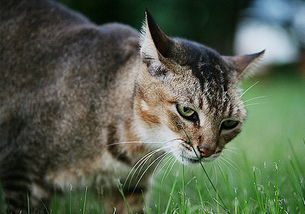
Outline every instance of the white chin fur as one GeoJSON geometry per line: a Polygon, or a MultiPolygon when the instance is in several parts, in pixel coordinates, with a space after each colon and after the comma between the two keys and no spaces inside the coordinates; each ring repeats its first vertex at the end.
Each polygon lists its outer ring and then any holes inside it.
{"type": "Polygon", "coordinates": [[[214,154],[211,156],[207,158],[203,158],[200,160],[198,160],[198,157],[192,154],[193,155],[188,154],[190,153],[189,151],[185,151],[183,147],[179,152],[173,152],[174,157],[181,163],[185,165],[195,165],[200,163],[201,162],[210,162],[216,159],[221,155],[219,154],[214,154]]]}

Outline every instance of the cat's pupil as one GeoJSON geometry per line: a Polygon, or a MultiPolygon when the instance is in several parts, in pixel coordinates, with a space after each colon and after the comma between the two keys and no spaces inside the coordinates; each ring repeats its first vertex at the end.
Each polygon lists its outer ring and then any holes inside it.
{"type": "Polygon", "coordinates": [[[235,128],[238,124],[240,122],[233,120],[225,120],[227,121],[223,121],[221,127],[221,129],[228,130],[235,128]]]}
{"type": "Polygon", "coordinates": [[[187,113],[188,112],[190,111],[190,108],[186,107],[183,107],[183,111],[187,113]]]}
{"type": "Polygon", "coordinates": [[[176,106],[177,110],[180,115],[181,116],[186,119],[194,122],[197,121],[198,121],[198,116],[196,112],[192,109],[188,107],[184,106],[180,104],[177,104],[176,106]]]}

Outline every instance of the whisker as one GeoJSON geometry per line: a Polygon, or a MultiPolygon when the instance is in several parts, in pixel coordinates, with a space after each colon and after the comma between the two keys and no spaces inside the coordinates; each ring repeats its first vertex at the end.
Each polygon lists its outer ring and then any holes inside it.
{"type": "MultiPolygon", "coordinates": [[[[172,145],[166,145],[160,148],[150,152],[143,157],[139,160],[137,162],[132,168],[128,174],[123,186],[125,186],[129,178],[129,187],[131,183],[131,182],[137,171],[139,172],[137,176],[137,178],[139,174],[146,163],[153,155],[162,150],[164,150],[170,147],[172,147],[172,145]],[[132,177],[131,175],[132,172],[132,177]]],[[[172,141],[174,141],[178,139],[173,139],[168,141],[162,143],[162,144],[166,144],[172,141]]]]}
{"type": "Polygon", "coordinates": [[[173,168],[177,161],[177,159],[174,159],[173,164],[172,162],[170,166],[169,164],[170,167],[166,169],[166,170],[162,178],[161,182],[162,184],[164,180],[169,174],[173,168]]]}
{"type": "MultiPolygon", "coordinates": [[[[138,171],[138,173],[136,177],[137,179],[138,177],[146,163],[152,156],[156,154],[155,152],[154,154],[150,156],[150,157],[146,159],[144,163],[142,164],[141,168],[140,168],[135,171],[138,171]]],[[[162,147],[162,150],[166,150],[165,149],[173,146],[170,145],[169,146],[165,148],[166,147],[162,147]]],[[[164,153],[169,153],[167,152],[166,152],[164,153]]]]}
{"type": "Polygon", "coordinates": [[[132,172],[134,171],[134,172],[131,178],[130,179],[129,186],[130,184],[130,183],[135,173],[138,169],[139,166],[143,164],[141,163],[146,160],[148,157],[148,159],[154,154],[162,150],[163,149],[165,148],[163,147],[156,149],[146,154],[141,158],[137,161],[128,174],[123,186],[125,186],[132,172]]]}
{"type": "Polygon", "coordinates": [[[236,148],[226,148],[228,147],[224,148],[223,153],[224,156],[226,153],[232,153],[236,155],[237,154],[239,154],[239,150],[236,148]]]}
{"type": "Polygon", "coordinates": [[[230,167],[227,162],[224,161],[222,157],[219,158],[219,163],[225,167],[227,168],[231,168],[230,167]]]}
{"type": "Polygon", "coordinates": [[[269,96],[256,96],[258,97],[251,98],[244,101],[242,102],[246,103],[250,101],[253,101],[254,100],[267,98],[269,96]]]}
{"type": "Polygon", "coordinates": [[[161,158],[165,156],[166,157],[168,155],[170,155],[170,152],[162,154],[149,164],[140,177],[137,182],[134,188],[135,189],[136,189],[141,180],[144,176],[145,174],[153,164],[161,158]]]}
{"type": "Polygon", "coordinates": [[[132,180],[136,172],[139,171],[139,172],[141,171],[143,167],[146,163],[152,156],[158,152],[159,152],[168,148],[172,147],[172,145],[168,145],[154,150],[148,153],[138,160],[137,162],[132,168],[127,176],[126,180],[125,181],[123,186],[125,186],[128,180],[129,179],[129,187],[130,185],[132,180]],[[132,171],[133,173],[131,177],[131,175],[132,171]],[[129,178],[130,177],[130,180],[129,178]]]}
{"type": "Polygon", "coordinates": [[[173,164],[172,162],[170,166],[168,170],[168,167],[165,171],[165,173],[162,178],[162,181],[167,177],[174,167],[177,162],[177,159],[174,159],[173,164]]]}
{"type": "Polygon", "coordinates": [[[222,155],[221,160],[222,160],[226,163],[228,163],[226,164],[230,167],[228,168],[232,168],[236,171],[239,171],[236,165],[233,163],[228,159],[227,159],[223,156],[222,155]]]}
{"type": "MultiPolygon", "coordinates": [[[[228,209],[221,196],[218,192],[215,186],[206,170],[203,165],[202,162],[199,162],[200,165],[204,173],[208,179],[208,180],[212,187],[214,191],[218,197],[221,203],[219,203],[219,207],[220,205],[226,212],[230,214],[230,211],[228,209]]],[[[183,128],[182,126],[182,128],[185,134],[188,139],[193,150],[198,159],[201,157],[197,154],[197,153],[192,142],[191,142],[190,138],[186,132],[183,128]]],[[[244,93],[242,95],[246,93],[244,91],[244,93]]],[[[248,87],[247,91],[249,89],[248,87]]]]}
{"type": "MultiPolygon", "coordinates": [[[[110,146],[122,144],[137,144],[144,143],[144,141],[130,141],[128,142],[120,142],[109,144],[106,146],[110,146]]],[[[145,143],[152,144],[158,144],[160,143],[154,142],[147,142],[145,143]]]]}
{"type": "MultiPolygon", "coordinates": [[[[170,167],[173,162],[175,162],[175,158],[173,157],[172,157],[166,162],[167,163],[163,165],[158,172],[159,174],[166,165],[165,173],[164,171],[163,177],[164,175],[170,167]]],[[[161,184],[163,181],[163,179],[161,179],[161,184]]]]}
{"type": "Polygon", "coordinates": [[[218,178],[217,174],[218,176],[217,171],[215,164],[211,165],[213,166],[213,168],[215,179],[215,183],[218,183],[218,178]]]}
{"type": "Polygon", "coordinates": [[[132,141],[120,142],[109,144],[106,146],[110,146],[122,144],[141,144],[139,143],[148,144],[165,144],[175,140],[178,140],[178,138],[174,139],[172,139],[172,140],[156,142],[142,141],[132,141]]]}
{"type": "MultiPolygon", "coordinates": [[[[152,177],[154,177],[156,172],[158,168],[161,164],[166,157],[167,159],[167,156],[166,156],[162,158],[156,166],[154,170],[153,169],[152,177]]],[[[163,165],[163,166],[170,162],[170,159],[171,161],[173,157],[171,155],[167,161],[166,159],[166,161],[163,165]]]]}
{"type": "Polygon", "coordinates": [[[246,107],[255,105],[259,105],[264,103],[251,103],[244,106],[246,107]]]}
{"type": "Polygon", "coordinates": [[[251,89],[259,83],[259,81],[256,82],[247,88],[240,96],[241,99],[250,89],[251,89]]]}
{"type": "Polygon", "coordinates": [[[133,173],[129,180],[129,184],[128,187],[130,187],[132,181],[135,175],[136,175],[136,179],[139,175],[139,173],[140,173],[144,166],[147,162],[153,155],[157,153],[156,151],[155,153],[153,153],[148,156],[140,162],[138,166],[137,166],[133,172],[133,173]],[[137,176],[136,174],[137,172],[137,176]]]}
{"type": "Polygon", "coordinates": [[[220,160],[220,159],[216,161],[218,162],[216,162],[219,169],[221,173],[223,178],[225,178],[225,174],[220,164],[220,160]]]}
{"type": "MultiPolygon", "coordinates": [[[[211,185],[213,189],[217,195],[221,203],[218,204],[228,213],[230,213],[220,194],[218,192],[215,186],[209,176],[202,162],[199,162],[200,165],[203,170],[203,171],[208,179],[208,180],[211,185]]],[[[193,150],[193,151],[199,160],[199,158],[200,158],[195,149],[191,141],[190,140],[190,139],[185,130],[183,129],[186,135],[186,136],[188,139],[193,150]]]]}

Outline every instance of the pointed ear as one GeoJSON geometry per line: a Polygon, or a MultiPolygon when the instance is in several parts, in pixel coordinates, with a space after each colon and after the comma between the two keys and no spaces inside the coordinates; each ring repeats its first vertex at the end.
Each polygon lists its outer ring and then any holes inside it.
{"type": "Polygon", "coordinates": [[[237,72],[237,79],[240,80],[245,76],[247,75],[247,72],[252,65],[260,59],[262,58],[265,52],[265,50],[262,51],[257,53],[247,55],[239,56],[225,56],[224,58],[229,64],[233,65],[233,66],[237,72]]]}
{"type": "Polygon", "coordinates": [[[144,62],[147,60],[160,60],[160,58],[164,57],[166,58],[173,43],[173,42],[159,27],[155,22],[150,13],[146,10],[145,13],[145,21],[141,31],[140,46],[140,51],[144,62]]]}

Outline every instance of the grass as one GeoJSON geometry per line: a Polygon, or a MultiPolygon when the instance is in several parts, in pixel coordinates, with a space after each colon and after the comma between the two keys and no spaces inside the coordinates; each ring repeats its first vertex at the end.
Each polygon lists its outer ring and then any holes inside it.
{"type": "MultiPolygon", "coordinates": [[[[165,166],[156,176],[153,186],[150,199],[147,205],[147,214],[175,213],[179,214],[208,213],[225,213],[219,195],[230,213],[305,213],[305,155],[305,79],[295,74],[285,75],[280,73],[259,79],[259,83],[245,94],[244,100],[260,96],[267,96],[264,98],[252,100],[248,103],[260,103],[256,105],[248,105],[248,119],[241,134],[229,144],[222,159],[211,163],[204,163],[204,167],[217,191],[217,195],[200,166],[188,167],[179,164],[165,166]]],[[[86,190],[76,192],[72,190],[68,195],[54,197],[51,208],[53,214],[66,213],[96,214],[103,210],[102,196],[97,196],[86,190]]],[[[247,88],[257,81],[257,79],[245,82],[242,87],[247,88]]]]}

